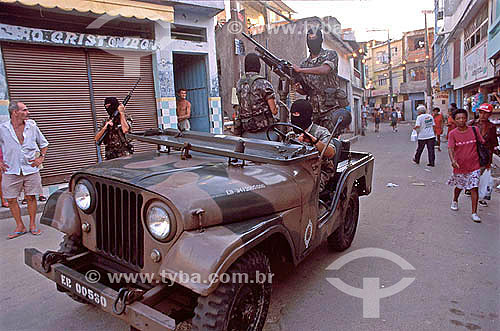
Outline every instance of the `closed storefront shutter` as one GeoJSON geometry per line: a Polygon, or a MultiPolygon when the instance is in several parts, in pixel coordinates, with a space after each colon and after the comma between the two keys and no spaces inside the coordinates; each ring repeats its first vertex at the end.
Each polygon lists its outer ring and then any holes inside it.
{"type": "MultiPolygon", "coordinates": [[[[137,52],[111,51],[105,51],[97,49],[88,50],[90,62],[90,66],[96,111],[97,115],[97,121],[100,127],[102,122],[109,117],[104,108],[104,99],[107,97],[117,97],[121,102],[132,88],[139,77],[142,79],[134,92],[131,99],[126,107],[126,113],[133,117],[133,132],[142,131],[153,128],[158,128],[153,75],[152,68],[152,54],[137,52]]],[[[135,153],[148,150],[155,150],[156,146],[150,144],[140,143],[133,141],[135,153]]]]}
{"type": "Polygon", "coordinates": [[[37,124],[49,142],[48,153],[41,173],[44,185],[63,182],[68,179],[72,172],[80,168],[97,162],[97,155],[94,140],[94,124],[90,104],[90,96],[85,53],[83,49],[32,45],[27,44],[1,43],[10,99],[24,102],[30,111],[31,117],[37,124]]]}

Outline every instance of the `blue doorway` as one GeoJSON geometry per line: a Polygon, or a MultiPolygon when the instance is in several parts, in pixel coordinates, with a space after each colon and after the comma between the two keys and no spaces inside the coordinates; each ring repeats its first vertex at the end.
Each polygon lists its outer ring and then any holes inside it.
{"type": "Polygon", "coordinates": [[[210,122],[208,98],[208,85],[206,61],[206,55],[198,55],[178,53],[174,53],[173,57],[174,81],[176,92],[181,88],[187,89],[187,99],[191,104],[191,116],[190,120],[191,130],[197,131],[210,132],[210,122]]]}

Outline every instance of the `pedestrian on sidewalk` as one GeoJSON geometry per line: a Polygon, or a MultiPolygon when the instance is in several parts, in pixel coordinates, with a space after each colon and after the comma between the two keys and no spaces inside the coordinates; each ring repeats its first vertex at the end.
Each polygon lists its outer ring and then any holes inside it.
{"type": "Polygon", "coordinates": [[[373,112],[375,127],[375,132],[379,132],[379,128],[381,119],[380,120],[381,112],[383,113],[383,111],[378,109],[375,109],[374,114],[373,112]]]}
{"type": "Polygon", "coordinates": [[[435,143],[435,136],[434,129],[435,123],[433,117],[429,114],[426,113],[426,107],[423,105],[421,105],[417,107],[418,114],[414,130],[416,130],[418,134],[417,143],[418,141],[417,149],[413,161],[414,163],[419,164],[421,155],[425,147],[427,147],[428,157],[428,162],[427,166],[435,167],[435,153],[434,149],[435,143]]]}
{"type": "Polygon", "coordinates": [[[393,132],[397,132],[398,131],[397,127],[398,119],[398,114],[394,108],[393,108],[390,116],[391,120],[391,125],[393,132]]]}
{"type": "MultiPolygon", "coordinates": [[[[496,133],[496,126],[488,120],[493,112],[493,105],[485,103],[476,108],[479,112],[479,118],[470,122],[469,125],[478,127],[478,135],[481,135],[485,142],[485,146],[489,152],[489,161],[486,166],[481,168],[481,175],[486,169],[490,169],[493,159],[493,154],[494,150],[498,145],[498,141],[496,133]]],[[[487,202],[484,200],[479,200],[479,204],[483,206],[487,206],[487,202]]]]}
{"type": "Polygon", "coordinates": [[[453,119],[453,114],[457,109],[456,103],[451,103],[449,108],[448,111],[448,115],[447,122],[446,127],[447,125],[447,132],[446,139],[448,142],[448,137],[450,132],[457,127],[457,126],[454,120],[453,119]]]}
{"type": "Polygon", "coordinates": [[[443,116],[440,112],[440,108],[434,106],[433,111],[433,116],[435,124],[434,129],[435,134],[436,138],[437,150],[441,151],[440,145],[441,141],[441,136],[443,132],[443,120],[444,122],[443,116]]]}
{"type": "MultiPolygon", "coordinates": [[[[455,211],[458,210],[458,199],[462,190],[470,190],[471,194],[472,212],[471,217],[474,222],[482,222],[477,213],[478,201],[478,190],[480,175],[480,170],[479,157],[477,151],[476,138],[472,127],[467,125],[467,111],[463,109],[459,109],[454,112],[454,119],[458,127],[449,133],[448,147],[451,164],[454,172],[448,181],[448,185],[455,186],[453,199],[450,208],[455,211]]],[[[484,143],[483,137],[478,135],[479,140],[484,143]]]]}
{"type": "Polygon", "coordinates": [[[8,235],[7,239],[11,239],[16,238],[27,233],[27,230],[22,220],[19,205],[17,199],[23,189],[28,203],[28,211],[30,219],[29,232],[33,235],[40,235],[41,231],[37,227],[35,222],[37,207],[35,194],[42,194],[42,188],[39,167],[44,160],[49,144],[34,121],[29,119],[29,110],[23,102],[11,101],[9,105],[9,109],[10,121],[5,122],[0,125],[0,147],[3,152],[3,160],[0,164],[0,170],[3,174],[2,179],[2,191],[8,202],[10,210],[16,222],[16,227],[14,231],[8,235]],[[36,158],[37,152],[41,154],[36,158]]]}

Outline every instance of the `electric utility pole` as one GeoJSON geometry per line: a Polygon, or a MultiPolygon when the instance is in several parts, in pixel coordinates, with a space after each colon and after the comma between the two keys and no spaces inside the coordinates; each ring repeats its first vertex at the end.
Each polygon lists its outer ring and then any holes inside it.
{"type": "Polygon", "coordinates": [[[425,64],[426,68],[426,87],[427,101],[426,99],[427,106],[427,110],[430,111],[432,106],[432,95],[431,78],[430,61],[429,42],[428,33],[427,18],[427,14],[431,14],[435,11],[429,10],[423,10],[422,13],[424,14],[425,22],[425,48],[426,60],[425,64]]]}

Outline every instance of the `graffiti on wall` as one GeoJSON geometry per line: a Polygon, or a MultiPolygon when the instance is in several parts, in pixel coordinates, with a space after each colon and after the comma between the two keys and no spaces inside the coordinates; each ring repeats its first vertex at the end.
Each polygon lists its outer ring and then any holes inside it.
{"type": "Polygon", "coordinates": [[[154,51],[158,49],[157,44],[152,40],[142,38],[128,37],[120,37],[106,36],[84,33],[78,33],[32,28],[2,24],[0,24],[0,40],[13,41],[22,41],[34,43],[39,43],[70,46],[91,47],[118,49],[128,49],[150,51],[154,51]]]}
{"type": "Polygon", "coordinates": [[[219,82],[218,77],[212,77],[211,80],[211,85],[210,83],[211,88],[210,93],[210,97],[218,97],[219,95],[219,82]]]}

